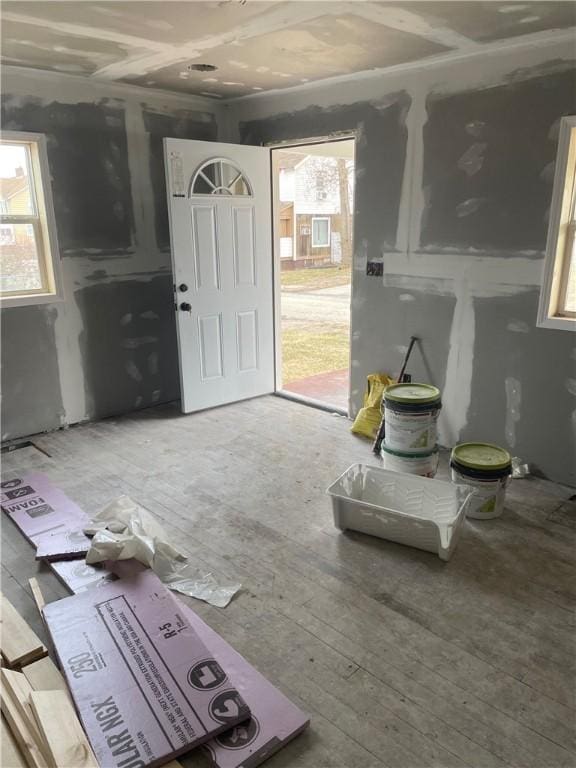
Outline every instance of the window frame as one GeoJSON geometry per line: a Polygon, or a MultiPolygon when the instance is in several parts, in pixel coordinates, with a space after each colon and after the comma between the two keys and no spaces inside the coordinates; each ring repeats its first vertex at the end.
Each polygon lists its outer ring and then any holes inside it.
{"type": "Polygon", "coordinates": [[[43,284],[43,288],[33,291],[4,294],[0,291],[0,308],[54,303],[64,301],[60,251],[59,251],[47,153],[47,143],[45,134],[19,131],[3,131],[1,137],[2,143],[13,144],[21,143],[30,145],[30,166],[29,170],[34,186],[34,202],[37,210],[32,215],[0,215],[0,223],[33,225],[36,245],[39,252],[39,264],[43,284]]]}
{"type": "Polygon", "coordinates": [[[331,220],[329,216],[312,216],[311,221],[311,248],[330,248],[331,228],[331,220]],[[314,221],[328,221],[327,239],[327,243],[319,244],[315,244],[314,239],[314,221]]]}
{"type": "Polygon", "coordinates": [[[543,270],[537,321],[538,327],[576,331],[576,313],[568,313],[562,310],[568,285],[571,255],[571,248],[576,231],[576,223],[573,218],[576,202],[576,115],[561,117],[554,183],[549,218],[549,226],[543,270]],[[567,188],[566,184],[571,178],[573,183],[567,188]]]}

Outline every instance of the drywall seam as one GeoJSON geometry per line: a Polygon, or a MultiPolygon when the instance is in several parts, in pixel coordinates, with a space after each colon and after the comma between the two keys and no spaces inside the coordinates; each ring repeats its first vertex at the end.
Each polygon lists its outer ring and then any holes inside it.
{"type": "Polygon", "coordinates": [[[162,99],[166,105],[177,105],[181,108],[196,109],[213,113],[218,117],[223,108],[224,103],[201,96],[183,94],[154,88],[147,88],[131,84],[105,81],[100,82],[76,75],[9,65],[2,65],[2,92],[26,93],[26,95],[47,98],[45,89],[51,85],[55,88],[53,98],[64,103],[72,103],[84,101],[95,101],[99,98],[119,97],[126,100],[131,99],[147,102],[162,99]]]}
{"type": "Polygon", "coordinates": [[[516,423],[521,419],[520,409],[522,397],[522,393],[521,384],[519,380],[513,377],[509,377],[505,378],[506,408],[505,433],[508,446],[515,449],[516,443],[516,423]]]}
{"type": "Polygon", "coordinates": [[[369,2],[353,2],[348,4],[350,13],[374,23],[428,40],[447,47],[451,47],[460,50],[472,50],[482,46],[474,40],[438,23],[431,24],[423,17],[405,8],[386,6],[369,2]]]}
{"type": "Polygon", "coordinates": [[[61,396],[64,413],[61,425],[79,422],[88,418],[88,407],[85,390],[82,363],[82,356],[77,329],[82,327],[82,320],[77,306],[73,299],[73,281],[70,269],[71,265],[70,260],[64,270],[64,300],[56,305],[57,312],[54,327],[55,343],[59,373],[61,396]]]}
{"type": "Polygon", "coordinates": [[[442,409],[439,419],[439,440],[441,445],[448,446],[454,445],[467,424],[467,415],[471,400],[475,330],[475,319],[472,297],[466,277],[462,277],[456,283],[456,304],[452,321],[443,397],[444,402],[449,403],[451,407],[442,409]]]}
{"type": "Polygon", "coordinates": [[[134,104],[131,100],[126,102],[125,113],[125,126],[127,138],[128,165],[130,176],[130,185],[133,209],[134,223],[134,231],[133,235],[136,249],[151,261],[155,252],[156,236],[155,228],[154,203],[149,177],[150,159],[150,146],[144,123],[141,104],[134,104]]]}
{"type": "Polygon", "coordinates": [[[397,251],[405,252],[409,251],[410,223],[412,215],[413,181],[413,172],[415,151],[414,134],[415,112],[417,108],[417,97],[414,92],[409,92],[410,104],[405,120],[407,134],[406,151],[399,205],[395,246],[397,251]]]}
{"type": "Polygon", "coordinates": [[[339,12],[339,3],[331,3],[319,4],[313,3],[277,4],[265,12],[225,32],[209,36],[181,45],[164,44],[164,49],[152,54],[130,56],[121,61],[110,64],[94,72],[92,77],[112,80],[128,76],[136,76],[201,56],[205,52],[224,45],[249,40],[322,15],[333,15],[339,12]]]}
{"type": "Polygon", "coordinates": [[[438,90],[449,93],[501,84],[515,69],[534,67],[554,59],[572,61],[576,58],[574,46],[574,31],[564,33],[555,33],[539,43],[509,45],[505,48],[486,46],[473,54],[437,59],[432,57],[414,64],[405,64],[384,69],[324,79],[306,84],[282,89],[271,90],[227,100],[239,120],[247,119],[254,120],[280,113],[296,111],[312,104],[322,107],[351,103],[358,101],[377,101],[379,97],[398,90],[410,90],[417,82],[429,91],[438,90]]]}
{"type": "Polygon", "coordinates": [[[385,274],[389,276],[395,275],[412,276],[416,278],[441,278],[460,279],[465,277],[472,283],[491,283],[495,285],[526,286],[539,286],[541,282],[542,261],[538,259],[512,253],[502,256],[482,256],[464,250],[451,253],[430,251],[425,253],[385,253],[385,274]]]}
{"type": "Polygon", "coordinates": [[[423,185],[424,148],[423,135],[424,126],[427,120],[426,103],[426,93],[423,86],[419,85],[411,95],[413,99],[412,112],[412,120],[410,124],[409,141],[411,148],[411,154],[409,212],[409,219],[407,225],[407,237],[406,248],[400,250],[412,253],[418,248],[419,244],[422,218],[424,213],[425,200],[423,185]]]}
{"type": "Polygon", "coordinates": [[[26,25],[43,27],[65,35],[70,35],[76,37],[82,37],[116,43],[122,47],[139,48],[157,51],[164,51],[172,46],[168,43],[121,33],[109,29],[55,20],[44,17],[40,18],[20,13],[16,13],[9,11],[3,11],[2,16],[3,20],[26,25]]]}

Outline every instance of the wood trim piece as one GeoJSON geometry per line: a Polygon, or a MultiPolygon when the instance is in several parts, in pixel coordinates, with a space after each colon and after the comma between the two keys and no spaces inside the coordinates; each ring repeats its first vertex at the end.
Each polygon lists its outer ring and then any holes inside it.
{"type": "Polygon", "coordinates": [[[48,768],[48,762],[44,754],[43,745],[39,739],[39,732],[35,722],[30,722],[31,712],[26,706],[27,702],[21,699],[21,692],[25,685],[27,693],[32,691],[22,673],[2,669],[0,673],[2,682],[0,693],[1,708],[14,737],[24,756],[29,768],[48,768]],[[18,680],[14,680],[13,676],[23,677],[24,685],[18,680]]]}
{"type": "Polygon", "coordinates": [[[1,650],[2,656],[8,667],[17,668],[48,655],[48,650],[6,597],[0,593],[1,601],[1,610],[0,623],[2,632],[1,637],[1,650]]]}
{"type": "Polygon", "coordinates": [[[45,657],[24,667],[22,671],[31,686],[35,690],[61,690],[68,693],[68,687],[63,676],[50,657],[45,657]]]}
{"type": "Polygon", "coordinates": [[[30,703],[43,739],[48,748],[51,764],[56,768],[99,768],[98,763],[77,716],[71,701],[64,691],[33,691],[30,695],[30,703]]]}
{"type": "Polygon", "coordinates": [[[2,715],[0,726],[0,763],[3,768],[27,768],[28,765],[6,720],[2,715]]]}

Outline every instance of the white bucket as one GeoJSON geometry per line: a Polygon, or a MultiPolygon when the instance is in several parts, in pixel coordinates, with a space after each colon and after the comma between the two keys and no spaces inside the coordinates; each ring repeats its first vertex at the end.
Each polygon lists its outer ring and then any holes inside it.
{"type": "Polygon", "coordinates": [[[388,449],[406,454],[424,455],[432,453],[436,447],[437,439],[437,421],[441,406],[440,393],[437,388],[427,384],[412,383],[408,384],[397,384],[389,386],[384,393],[385,444],[388,449]]]}
{"type": "Polygon", "coordinates": [[[464,484],[473,487],[476,493],[471,497],[467,512],[467,517],[475,519],[491,519],[496,518],[502,515],[504,508],[506,488],[510,477],[506,477],[490,480],[484,480],[474,479],[468,476],[462,474],[452,467],[451,471],[452,481],[457,484],[464,484]]]}
{"type": "Polygon", "coordinates": [[[386,470],[432,478],[436,475],[439,458],[438,449],[428,454],[403,454],[391,451],[386,444],[382,444],[381,454],[383,461],[383,465],[386,470]]]}
{"type": "Polygon", "coordinates": [[[393,450],[413,454],[427,454],[433,451],[437,442],[437,420],[440,409],[435,409],[418,413],[401,413],[385,406],[385,438],[387,446],[393,450]]]}

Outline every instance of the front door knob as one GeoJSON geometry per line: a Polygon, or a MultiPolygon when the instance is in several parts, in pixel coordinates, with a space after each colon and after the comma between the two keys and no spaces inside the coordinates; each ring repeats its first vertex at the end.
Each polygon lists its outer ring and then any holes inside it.
{"type": "Polygon", "coordinates": [[[182,302],[180,305],[180,310],[182,311],[191,313],[192,308],[190,304],[186,302],[182,302]]]}

